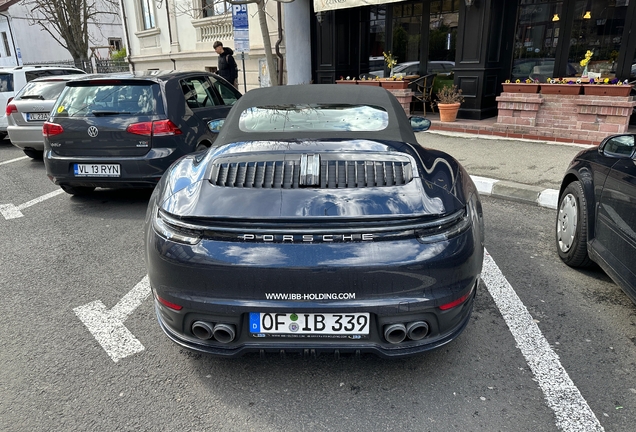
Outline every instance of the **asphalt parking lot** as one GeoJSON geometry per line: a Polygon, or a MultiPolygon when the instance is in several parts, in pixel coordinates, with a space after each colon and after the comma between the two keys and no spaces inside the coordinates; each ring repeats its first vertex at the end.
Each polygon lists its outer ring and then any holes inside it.
{"type": "Polygon", "coordinates": [[[156,322],[145,275],[142,230],[150,190],[101,190],[84,198],[68,196],[47,179],[42,161],[32,161],[6,141],[0,143],[0,285],[4,298],[0,306],[0,420],[5,430],[165,430],[178,428],[188,430],[468,430],[473,431],[632,430],[636,419],[636,307],[601,270],[577,271],[562,265],[553,248],[554,210],[488,198],[484,198],[487,254],[474,312],[467,330],[449,345],[424,355],[390,362],[370,356],[335,358],[323,355],[315,359],[248,356],[231,361],[184,351],[167,339],[156,322]]]}

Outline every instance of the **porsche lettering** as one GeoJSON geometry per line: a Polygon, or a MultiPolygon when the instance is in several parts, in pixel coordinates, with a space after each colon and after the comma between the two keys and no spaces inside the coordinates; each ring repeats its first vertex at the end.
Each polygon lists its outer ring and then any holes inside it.
{"type": "Polygon", "coordinates": [[[260,242],[294,243],[329,242],[343,242],[366,241],[374,241],[374,234],[325,234],[315,235],[305,234],[301,235],[281,234],[266,234],[262,235],[254,234],[243,234],[238,236],[238,238],[245,241],[260,242]]]}

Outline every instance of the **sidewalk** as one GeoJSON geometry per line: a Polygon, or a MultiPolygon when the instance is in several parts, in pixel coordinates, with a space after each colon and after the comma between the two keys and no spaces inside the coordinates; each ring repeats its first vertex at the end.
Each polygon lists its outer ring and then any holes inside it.
{"type": "Polygon", "coordinates": [[[560,143],[534,140],[515,139],[436,130],[432,130],[415,134],[421,145],[443,151],[455,157],[464,167],[471,176],[481,194],[557,209],[558,190],[563,176],[573,157],[582,150],[593,147],[589,145],[560,143]]]}

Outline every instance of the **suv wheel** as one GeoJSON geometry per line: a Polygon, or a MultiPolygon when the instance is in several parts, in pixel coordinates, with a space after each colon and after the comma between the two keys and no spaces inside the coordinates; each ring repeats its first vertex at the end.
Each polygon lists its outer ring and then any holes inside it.
{"type": "Polygon", "coordinates": [[[78,196],[85,195],[89,194],[94,191],[95,187],[75,186],[64,185],[60,185],[61,188],[67,193],[71,195],[78,196]]]}

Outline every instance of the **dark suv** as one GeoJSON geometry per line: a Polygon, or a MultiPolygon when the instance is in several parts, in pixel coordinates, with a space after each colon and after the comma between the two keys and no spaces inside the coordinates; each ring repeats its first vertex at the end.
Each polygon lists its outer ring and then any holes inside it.
{"type": "Polygon", "coordinates": [[[186,154],[209,148],[217,137],[209,131],[206,125],[209,120],[225,118],[231,107],[241,95],[233,86],[217,75],[204,72],[158,71],[101,75],[91,75],[68,83],[53,108],[49,121],[44,123],[44,160],[49,178],[69,194],[89,194],[96,187],[118,188],[154,186],[171,163],[186,154]]]}

